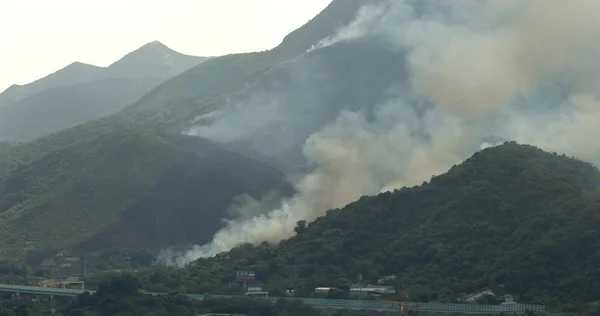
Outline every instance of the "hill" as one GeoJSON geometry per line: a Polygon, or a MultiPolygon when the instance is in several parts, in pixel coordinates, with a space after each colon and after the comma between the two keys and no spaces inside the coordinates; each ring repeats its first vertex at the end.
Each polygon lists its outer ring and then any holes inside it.
{"type": "Polygon", "coordinates": [[[153,42],[145,45],[107,67],[99,67],[78,63],[74,63],[50,75],[29,84],[21,86],[13,86],[0,94],[0,140],[21,141],[29,141],[48,134],[117,112],[125,106],[134,102],[162,82],[204,61],[207,58],[184,55],[174,51],[159,42],[153,42]],[[45,114],[40,119],[40,112],[45,114]]]}
{"type": "Polygon", "coordinates": [[[357,275],[363,274],[366,283],[376,282],[380,277],[395,274],[399,278],[392,283],[399,289],[404,285],[413,301],[453,301],[462,294],[475,292],[488,287],[499,293],[511,293],[521,302],[542,303],[554,308],[595,301],[599,287],[596,281],[600,257],[597,250],[600,243],[598,236],[600,193],[598,189],[600,173],[594,165],[561,155],[548,153],[534,147],[510,142],[478,152],[461,164],[421,185],[363,198],[338,210],[333,210],[310,224],[298,223],[295,236],[276,245],[241,246],[212,258],[199,260],[187,268],[182,285],[191,292],[229,292],[227,282],[236,270],[256,270],[258,282],[274,294],[293,287],[306,296],[315,286],[334,286],[346,288],[356,280],[357,275]]]}
{"type": "Polygon", "coordinates": [[[245,194],[258,198],[270,190],[286,188],[286,177],[277,170],[260,161],[242,156],[220,145],[198,138],[171,135],[142,130],[123,133],[107,134],[90,142],[85,142],[54,152],[30,164],[22,165],[0,182],[0,247],[4,256],[21,255],[31,250],[40,251],[49,249],[62,250],[78,253],[117,249],[147,249],[155,251],[164,247],[206,241],[222,226],[221,218],[232,217],[227,211],[234,197],[245,194]]]}

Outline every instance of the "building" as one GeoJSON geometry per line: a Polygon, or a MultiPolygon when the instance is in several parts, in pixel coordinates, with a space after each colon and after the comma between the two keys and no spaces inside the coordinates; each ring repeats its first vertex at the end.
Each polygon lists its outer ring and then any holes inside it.
{"type": "Polygon", "coordinates": [[[250,296],[255,296],[268,297],[268,292],[265,291],[264,292],[262,287],[248,287],[246,292],[245,295],[250,296]]]}
{"type": "Polygon", "coordinates": [[[353,286],[349,291],[349,296],[360,296],[358,297],[364,296],[372,296],[391,295],[396,294],[396,289],[392,286],[370,285],[365,285],[363,286],[353,286]]]}
{"type": "Polygon", "coordinates": [[[320,295],[327,295],[331,292],[329,291],[333,291],[337,290],[336,288],[332,287],[317,287],[316,289],[315,287],[314,293],[320,295]]]}
{"type": "Polygon", "coordinates": [[[501,305],[512,305],[517,304],[514,300],[513,296],[509,294],[507,294],[503,297],[505,298],[504,302],[501,303],[501,305]]]}

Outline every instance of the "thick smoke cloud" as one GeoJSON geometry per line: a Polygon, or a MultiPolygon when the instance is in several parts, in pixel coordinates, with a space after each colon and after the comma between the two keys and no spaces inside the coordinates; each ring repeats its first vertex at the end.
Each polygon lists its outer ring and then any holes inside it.
{"type": "MultiPolygon", "coordinates": [[[[180,265],[230,249],[240,243],[276,242],[293,235],[296,222],[300,220],[312,221],[329,209],[341,207],[363,195],[375,194],[380,191],[418,184],[458,163],[480,148],[492,145],[483,141],[488,136],[532,144],[547,150],[562,152],[596,163],[600,163],[600,146],[590,141],[590,137],[600,132],[600,98],[599,94],[600,64],[595,60],[600,54],[600,1],[533,0],[525,1],[492,0],[484,1],[408,1],[395,0],[362,8],[353,22],[311,49],[318,50],[342,42],[371,37],[383,38],[389,49],[406,53],[410,88],[394,94],[387,102],[377,105],[372,113],[342,111],[337,118],[306,139],[303,154],[316,168],[297,183],[297,195],[283,202],[281,207],[266,214],[232,221],[215,235],[212,243],[197,247],[174,258],[164,255],[161,260],[180,265]]],[[[234,133],[205,130],[200,136],[215,134],[226,135],[234,133]]],[[[236,127],[223,117],[220,126],[236,127]]],[[[266,97],[265,114],[270,103],[266,100],[278,100],[266,97]]],[[[267,124],[265,119],[251,124],[267,124]]],[[[252,133],[247,129],[236,133],[252,133]]]]}

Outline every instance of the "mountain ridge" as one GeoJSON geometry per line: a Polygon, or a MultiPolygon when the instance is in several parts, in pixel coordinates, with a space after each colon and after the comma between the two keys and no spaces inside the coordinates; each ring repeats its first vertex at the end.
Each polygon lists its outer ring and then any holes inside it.
{"type": "Polygon", "coordinates": [[[334,7],[329,6],[306,24],[294,31],[300,39],[296,45],[294,37],[288,37],[278,46],[268,51],[242,54],[234,54],[212,58],[160,84],[133,104],[127,106],[117,113],[66,129],[30,142],[16,145],[5,151],[0,153],[0,177],[7,174],[13,168],[19,164],[34,161],[49,152],[82,141],[88,140],[107,132],[121,130],[143,126],[159,126],[172,132],[180,132],[188,128],[193,118],[206,113],[223,105],[229,97],[240,93],[249,81],[254,80],[275,64],[298,56],[317,43],[311,43],[309,39],[331,36],[341,21],[351,21],[357,12],[353,11],[365,3],[378,0],[352,0],[353,6],[349,8],[343,6],[344,1],[333,1],[334,7]],[[310,33],[301,29],[314,28],[310,33]],[[329,22],[328,14],[334,16],[329,22]]]}
{"type": "MultiPolygon", "coordinates": [[[[178,53],[158,41],[154,41],[143,45],[135,50],[125,55],[118,60],[105,67],[98,66],[76,61],[43,77],[26,84],[13,84],[0,93],[0,108],[6,105],[11,104],[25,97],[42,91],[51,88],[65,87],[75,84],[101,79],[108,79],[115,75],[121,76],[124,71],[120,70],[116,71],[114,67],[123,65],[118,61],[129,61],[124,57],[140,54],[146,55],[151,52],[155,52],[158,47],[164,47],[170,55],[176,53],[187,59],[195,59],[198,63],[206,59],[205,57],[197,57],[178,53]]],[[[172,74],[166,74],[167,79],[172,74]]],[[[186,61],[186,64],[190,62],[186,61]]]]}
{"type": "Polygon", "coordinates": [[[127,105],[133,103],[164,81],[206,60],[206,58],[186,55],[177,52],[156,41],[147,44],[129,53],[107,67],[98,67],[76,62],[56,72],[29,84],[17,87],[0,94],[0,141],[29,141],[117,112],[127,105]],[[41,119],[39,113],[46,113],[41,119]],[[9,100],[13,103],[2,103],[9,100]]]}

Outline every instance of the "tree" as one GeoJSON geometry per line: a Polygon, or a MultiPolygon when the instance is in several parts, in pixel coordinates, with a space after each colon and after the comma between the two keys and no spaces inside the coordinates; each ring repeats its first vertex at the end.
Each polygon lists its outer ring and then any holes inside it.
{"type": "Polygon", "coordinates": [[[301,220],[296,223],[296,228],[295,226],[294,231],[298,234],[299,234],[303,233],[306,229],[307,225],[305,220],[301,220]]]}
{"type": "Polygon", "coordinates": [[[133,295],[138,294],[141,287],[139,280],[129,274],[125,274],[125,275],[111,279],[107,281],[100,284],[97,292],[95,293],[99,296],[109,296],[113,295],[122,296],[129,296],[133,295]]]}

